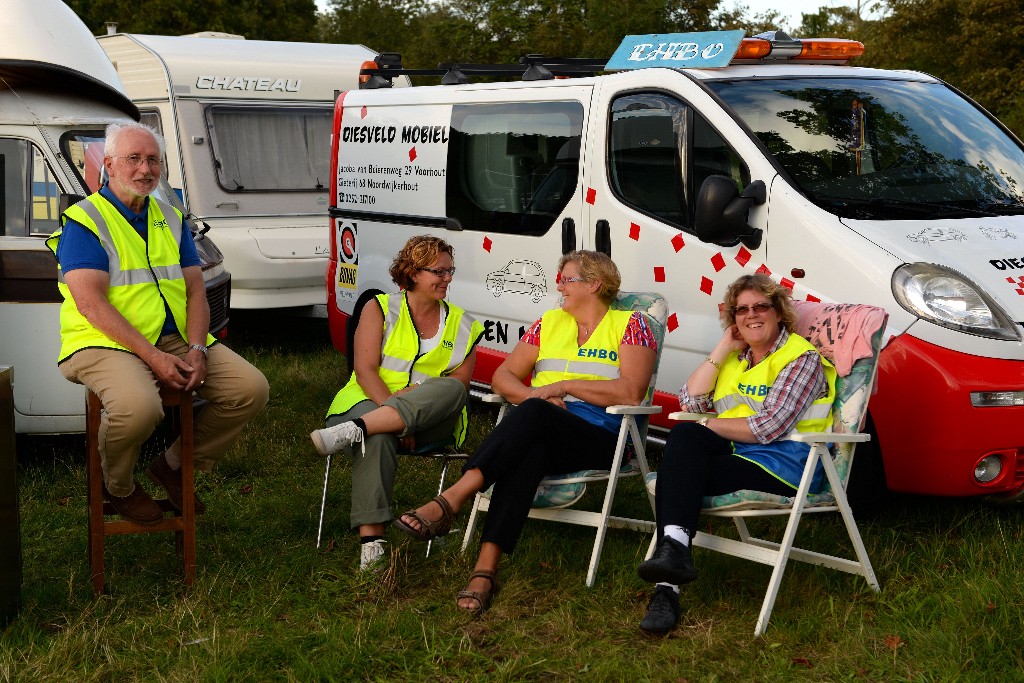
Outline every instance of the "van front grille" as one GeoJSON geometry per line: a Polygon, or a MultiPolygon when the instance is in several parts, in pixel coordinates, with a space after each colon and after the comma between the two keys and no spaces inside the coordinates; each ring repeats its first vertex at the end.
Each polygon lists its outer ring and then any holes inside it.
{"type": "Polygon", "coordinates": [[[229,275],[222,282],[207,283],[207,298],[210,311],[210,331],[214,336],[228,324],[230,309],[230,288],[231,280],[229,275]]]}

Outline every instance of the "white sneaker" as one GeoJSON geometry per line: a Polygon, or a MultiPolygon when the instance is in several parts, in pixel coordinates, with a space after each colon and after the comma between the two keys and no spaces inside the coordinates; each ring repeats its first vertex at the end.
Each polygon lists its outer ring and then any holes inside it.
{"type": "Polygon", "coordinates": [[[376,570],[378,565],[383,562],[386,550],[385,547],[386,541],[382,539],[378,539],[370,542],[361,544],[361,552],[360,571],[376,570]]]}
{"type": "Polygon", "coordinates": [[[358,442],[361,446],[362,455],[365,455],[365,444],[363,440],[363,431],[353,422],[349,421],[328,428],[312,431],[310,435],[314,445],[320,454],[325,456],[333,454],[348,446],[352,446],[358,442]]]}

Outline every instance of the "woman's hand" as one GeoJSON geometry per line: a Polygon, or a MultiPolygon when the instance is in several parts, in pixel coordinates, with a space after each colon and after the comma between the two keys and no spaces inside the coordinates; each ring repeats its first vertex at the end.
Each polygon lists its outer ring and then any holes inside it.
{"type": "Polygon", "coordinates": [[[748,346],[747,342],[743,339],[742,335],[737,325],[733,324],[726,328],[722,337],[717,346],[718,349],[725,351],[726,355],[733,352],[740,352],[746,349],[748,346]]]}
{"type": "Polygon", "coordinates": [[[560,407],[565,408],[565,403],[564,398],[567,393],[564,381],[559,381],[554,383],[540,387],[533,388],[529,397],[542,399],[560,407]]]}

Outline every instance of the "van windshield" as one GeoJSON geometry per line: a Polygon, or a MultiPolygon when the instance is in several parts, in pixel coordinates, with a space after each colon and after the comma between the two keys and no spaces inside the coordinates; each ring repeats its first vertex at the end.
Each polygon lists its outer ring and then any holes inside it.
{"type": "Polygon", "coordinates": [[[837,78],[803,78],[795,79],[727,81],[708,83],[766,146],[804,194],[818,206],[840,217],[879,220],[920,218],[927,219],[1024,213],[1024,150],[980,110],[943,84],[892,80],[837,78]]]}
{"type": "Polygon", "coordinates": [[[333,109],[326,107],[305,107],[233,106],[211,105],[205,111],[213,151],[218,183],[225,190],[231,192],[260,191],[324,191],[329,183],[330,143],[333,109]]]}

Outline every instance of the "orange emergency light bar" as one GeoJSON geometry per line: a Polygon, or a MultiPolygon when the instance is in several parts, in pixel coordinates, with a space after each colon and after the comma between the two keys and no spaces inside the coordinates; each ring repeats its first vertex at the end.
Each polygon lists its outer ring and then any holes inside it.
{"type": "Polygon", "coordinates": [[[836,61],[843,62],[862,55],[864,51],[864,45],[857,41],[842,39],[820,39],[776,40],[756,37],[743,39],[732,61],[775,60],[836,61]]]}

